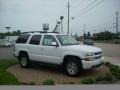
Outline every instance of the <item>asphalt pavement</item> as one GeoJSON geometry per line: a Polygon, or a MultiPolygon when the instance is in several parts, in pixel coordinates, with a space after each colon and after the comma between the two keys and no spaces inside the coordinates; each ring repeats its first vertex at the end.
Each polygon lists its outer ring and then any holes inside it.
{"type": "Polygon", "coordinates": [[[14,50],[13,47],[0,47],[0,59],[13,59],[14,58],[13,54],[14,50]]]}
{"type": "Polygon", "coordinates": [[[99,43],[95,43],[95,46],[102,48],[103,50],[104,55],[110,57],[120,57],[120,44],[113,44],[99,43]]]}

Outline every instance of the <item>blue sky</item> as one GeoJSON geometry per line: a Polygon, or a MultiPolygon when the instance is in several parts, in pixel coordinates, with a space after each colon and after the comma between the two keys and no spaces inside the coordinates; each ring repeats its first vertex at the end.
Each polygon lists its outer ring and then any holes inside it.
{"type": "MultiPolygon", "coordinates": [[[[83,25],[86,24],[86,32],[88,31],[92,32],[90,33],[104,31],[105,29],[109,31],[115,32],[115,28],[111,28],[114,26],[116,16],[115,15],[116,10],[118,10],[120,12],[120,0],[105,0],[93,8],[84,13],[87,9],[84,10],[84,8],[88,7],[91,3],[95,1],[95,0],[0,0],[0,32],[4,32],[8,31],[3,27],[10,26],[11,26],[11,31],[18,30],[18,29],[24,31],[37,31],[42,30],[42,24],[45,23],[49,23],[50,27],[50,31],[52,31],[54,29],[57,19],[58,21],[60,16],[64,16],[63,24],[64,26],[64,33],[66,33],[67,29],[67,2],[69,1],[70,3],[70,17],[75,17],[75,19],[71,20],[70,21],[70,32],[72,31],[73,34],[76,33],[79,35],[82,35],[83,33],[83,25]],[[80,14],[85,13],[82,15],[80,14]]],[[[100,1],[102,0],[96,0],[96,2],[96,3],[100,1]]],[[[119,24],[120,26],[120,19],[119,20],[119,24]]],[[[120,31],[120,27],[119,26],[119,31],[120,31]]],[[[119,15],[119,19],[120,18],[120,14],[119,15]]],[[[90,6],[88,9],[91,8],[90,6]]],[[[93,6],[95,4],[94,2],[93,6]]]]}

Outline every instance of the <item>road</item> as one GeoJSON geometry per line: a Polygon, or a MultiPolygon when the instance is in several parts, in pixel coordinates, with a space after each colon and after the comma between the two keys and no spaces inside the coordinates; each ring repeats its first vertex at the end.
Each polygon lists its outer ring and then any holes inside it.
{"type": "Polygon", "coordinates": [[[103,49],[103,52],[105,56],[114,57],[120,57],[120,44],[111,44],[99,43],[95,43],[95,46],[99,47],[103,49]]]}
{"type": "Polygon", "coordinates": [[[13,54],[13,50],[14,51],[12,47],[11,48],[9,47],[0,47],[0,59],[10,59],[14,58],[13,54]]]}
{"type": "MultiPolygon", "coordinates": [[[[120,60],[120,44],[115,45],[117,44],[109,44],[99,43],[95,43],[95,46],[102,48],[104,53],[104,56],[110,57],[119,58],[120,60]]],[[[0,47],[0,59],[9,59],[14,58],[13,55],[13,50],[14,52],[13,48],[8,48],[10,47],[5,48],[4,46],[4,48],[0,47]]]]}

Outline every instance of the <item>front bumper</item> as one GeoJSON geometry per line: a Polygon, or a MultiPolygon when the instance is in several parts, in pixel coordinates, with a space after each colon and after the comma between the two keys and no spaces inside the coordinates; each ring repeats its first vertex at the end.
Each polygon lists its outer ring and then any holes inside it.
{"type": "Polygon", "coordinates": [[[104,58],[105,57],[101,57],[101,58],[96,60],[90,61],[88,61],[82,60],[82,63],[83,69],[90,69],[96,67],[98,67],[102,65],[104,61],[103,62],[104,58]]]}
{"type": "Polygon", "coordinates": [[[17,52],[14,52],[13,55],[14,57],[18,58],[19,57],[17,52]]]}

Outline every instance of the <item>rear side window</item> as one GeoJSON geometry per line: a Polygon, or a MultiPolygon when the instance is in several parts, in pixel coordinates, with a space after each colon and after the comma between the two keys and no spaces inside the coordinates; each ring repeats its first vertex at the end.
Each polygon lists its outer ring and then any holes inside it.
{"type": "Polygon", "coordinates": [[[19,37],[16,42],[17,43],[26,43],[30,35],[31,34],[27,34],[19,36],[19,37]]]}
{"type": "Polygon", "coordinates": [[[40,44],[41,35],[36,35],[32,36],[31,40],[30,40],[29,44],[38,45],[40,44]]]}

